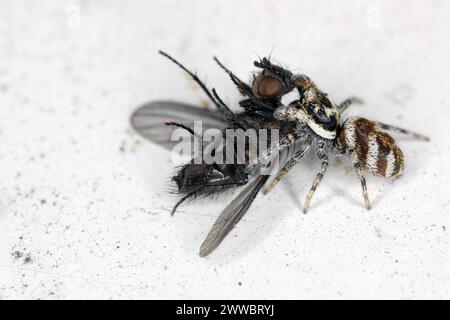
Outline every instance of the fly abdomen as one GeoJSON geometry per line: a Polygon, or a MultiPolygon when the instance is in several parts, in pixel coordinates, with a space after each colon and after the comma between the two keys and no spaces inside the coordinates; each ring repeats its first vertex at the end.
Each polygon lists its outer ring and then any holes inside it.
{"type": "Polygon", "coordinates": [[[401,173],[404,167],[404,162],[403,153],[395,143],[394,139],[388,134],[382,131],[380,127],[375,123],[363,118],[355,117],[351,117],[345,121],[339,134],[338,140],[340,147],[352,154],[361,165],[361,168],[367,172],[380,176],[387,177],[395,176],[401,173]]]}
{"type": "Polygon", "coordinates": [[[191,193],[204,194],[212,194],[220,191],[226,188],[233,187],[246,184],[248,181],[248,174],[245,169],[245,165],[227,164],[220,165],[218,164],[208,164],[204,163],[198,164],[190,163],[183,166],[177,174],[171,179],[177,183],[178,192],[187,194],[191,193]]]}

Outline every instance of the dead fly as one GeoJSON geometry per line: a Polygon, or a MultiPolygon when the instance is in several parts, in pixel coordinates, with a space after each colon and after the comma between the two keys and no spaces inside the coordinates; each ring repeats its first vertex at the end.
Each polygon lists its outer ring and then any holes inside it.
{"type": "Polygon", "coordinates": [[[205,256],[215,249],[246,212],[261,189],[265,193],[270,191],[303,156],[313,149],[321,163],[321,169],[317,174],[305,201],[304,212],[308,210],[312,197],[328,168],[328,153],[348,157],[352,162],[361,186],[366,209],[370,209],[370,205],[364,173],[387,177],[397,176],[402,172],[404,165],[403,155],[393,139],[386,131],[390,131],[422,140],[428,140],[426,137],[397,127],[356,117],[352,117],[342,122],[340,116],[350,104],[360,101],[355,98],[350,98],[337,105],[305,75],[296,75],[282,67],[271,63],[269,59],[264,58],[253,63],[259,69],[249,85],[237,77],[218,60],[214,58],[219,65],[229,76],[244,97],[239,103],[242,111],[234,112],[223,102],[214,88],[210,91],[198,77],[166,53],[159,52],[190,75],[213,103],[217,110],[211,111],[182,103],[167,101],[152,102],[139,108],[131,117],[131,122],[136,131],[146,138],[167,148],[173,147],[170,137],[174,128],[182,128],[194,135],[193,129],[189,126],[195,120],[202,120],[203,129],[213,128],[220,129],[279,129],[279,141],[271,141],[274,147],[254,162],[217,164],[197,163],[192,161],[182,166],[176,175],[172,177],[182,197],[173,208],[172,215],[183,201],[201,196],[206,196],[219,193],[229,188],[247,185],[229,204],[221,213],[200,248],[200,256],[205,256]],[[258,169],[272,163],[279,154],[283,160],[283,166],[268,184],[269,175],[258,175],[258,169]],[[287,105],[283,105],[281,101],[282,97],[293,91],[299,96],[287,105]],[[248,181],[256,174],[252,181],[248,181]]]}

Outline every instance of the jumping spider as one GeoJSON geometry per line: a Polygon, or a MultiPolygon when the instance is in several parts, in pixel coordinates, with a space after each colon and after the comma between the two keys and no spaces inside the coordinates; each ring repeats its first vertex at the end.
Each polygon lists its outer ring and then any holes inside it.
{"type": "Polygon", "coordinates": [[[266,195],[313,146],[321,163],[321,169],[317,175],[307,196],[304,206],[304,213],[308,210],[312,197],[328,168],[328,158],[326,150],[338,156],[347,156],[352,162],[357,175],[360,181],[365,205],[367,209],[371,208],[364,172],[383,177],[393,177],[401,174],[404,167],[404,158],[401,149],[396,145],[395,141],[386,131],[406,135],[419,140],[429,141],[427,137],[398,127],[358,117],[350,117],[341,124],[340,115],[353,103],[362,103],[361,99],[354,97],[350,98],[337,105],[307,76],[303,74],[294,74],[290,71],[280,66],[272,64],[267,58],[254,62],[255,66],[262,69],[258,76],[254,78],[251,87],[240,80],[216,58],[213,59],[228,73],[235,84],[248,98],[240,102],[247,112],[260,109],[267,109],[275,107],[272,114],[273,118],[282,121],[293,122],[297,125],[292,133],[295,139],[304,141],[304,148],[295,154],[277,174],[275,178],[262,190],[266,195]],[[293,101],[286,106],[281,104],[281,98],[294,89],[298,90],[299,98],[293,101]]]}

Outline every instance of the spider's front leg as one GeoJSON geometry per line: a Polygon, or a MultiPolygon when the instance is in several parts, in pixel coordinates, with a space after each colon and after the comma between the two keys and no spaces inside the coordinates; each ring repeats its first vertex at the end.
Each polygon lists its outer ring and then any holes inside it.
{"type": "Polygon", "coordinates": [[[277,174],[273,180],[269,183],[267,187],[263,190],[263,194],[266,194],[271,191],[276,184],[284,178],[284,177],[293,166],[301,159],[306,155],[310,148],[310,144],[307,144],[306,146],[299,151],[295,153],[277,174]]]}
{"type": "Polygon", "coordinates": [[[318,174],[317,174],[312,186],[307,196],[304,207],[304,213],[306,213],[310,205],[310,202],[315,192],[315,191],[320,184],[325,173],[326,173],[328,166],[328,158],[324,151],[324,141],[320,141],[317,146],[317,155],[321,161],[321,169],[318,174]]]}

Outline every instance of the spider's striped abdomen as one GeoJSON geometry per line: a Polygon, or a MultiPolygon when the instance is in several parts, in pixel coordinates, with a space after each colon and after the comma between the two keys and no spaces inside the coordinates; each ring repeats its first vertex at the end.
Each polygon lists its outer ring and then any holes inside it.
{"type": "Polygon", "coordinates": [[[345,121],[339,134],[338,141],[341,147],[350,152],[353,151],[353,155],[360,163],[362,169],[375,175],[386,177],[391,177],[400,174],[404,167],[404,161],[402,152],[395,143],[394,139],[390,135],[385,132],[381,131],[380,127],[375,123],[363,118],[355,117],[351,117],[345,121]]]}

